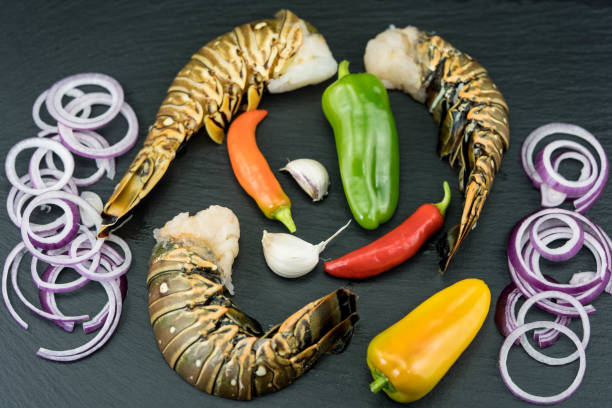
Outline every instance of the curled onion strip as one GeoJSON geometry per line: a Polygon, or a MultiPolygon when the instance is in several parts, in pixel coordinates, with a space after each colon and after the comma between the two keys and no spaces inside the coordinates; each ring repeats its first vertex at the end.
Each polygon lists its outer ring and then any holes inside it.
{"type": "Polygon", "coordinates": [[[43,358],[56,361],[74,361],[85,357],[91,354],[104,345],[108,341],[115,330],[118,324],[122,308],[122,304],[119,286],[115,281],[101,282],[107,294],[109,301],[109,306],[108,315],[102,327],[96,336],[86,343],[73,349],[61,351],[50,350],[42,347],[37,351],[37,355],[43,358]]]}
{"type": "Polygon", "coordinates": [[[74,316],[55,315],[39,309],[29,302],[22,293],[17,283],[17,275],[20,263],[25,253],[25,247],[23,243],[19,243],[8,255],[4,265],[2,280],[2,295],[6,306],[10,313],[20,326],[27,330],[28,326],[26,322],[17,314],[10,301],[8,295],[8,276],[10,272],[12,286],[20,300],[31,310],[38,315],[54,321],[85,321],[90,317],[86,315],[74,316]]]}
{"type": "MultiPolygon", "coordinates": [[[[531,180],[535,187],[542,189],[542,206],[553,206],[561,204],[568,197],[575,198],[573,204],[577,212],[584,213],[598,200],[602,193],[609,176],[609,165],[607,156],[600,142],[590,133],[579,126],[562,123],[551,123],[536,129],[527,137],[522,146],[521,153],[521,159],[524,171],[531,180]],[[584,140],[596,151],[599,161],[599,168],[592,154],[582,146],[568,140],[560,140],[556,142],[549,148],[544,150],[539,158],[538,166],[534,165],[533,154],[538,143],[546,137],[557,133],[573,135],[584,140]],[[577,155],[581,155],[583,159],[578,159],[583,165],[580,178],[574,182],[568,181],[558,173],[558,161],[568,158],[576,159],[577,155]],[[557,148],[565,148],[574,149],[574,153],[570,156],[566,155],[551,162],[552,151],[557,148]],[[595,180],[591,185],[590,180],[593,175],[597,175],[595,180]],[[590,162],[589,167],[585,166],[584,162],[590,162]],[[590,186],[586,192],[586,186],[590,186]]],[[[561,153],[558,157],[560,157],[565,153],[561,153]]]]}

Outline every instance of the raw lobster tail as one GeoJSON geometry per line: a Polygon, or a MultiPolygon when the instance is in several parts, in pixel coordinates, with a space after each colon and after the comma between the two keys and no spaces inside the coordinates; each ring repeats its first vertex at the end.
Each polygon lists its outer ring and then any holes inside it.
{"type": "Polygon", "coordinates": [[[177,241],[163,240],[154,249],[147,281],[149,292],[149,312],[156,339],[166,361],[183,379],[205,392],[230,399],[246,400],[284,388],[307,370],[324,354],[341,352],[350,341],[358,316],[356,312],[356,296],[347,290],[339,289],[307,305],[283,322],[264,334],[259,323],[241,311],[226,295],[222,284],[221,267],[211,249],[195,246],[187,247],[177,241]]]}
{"type": "Polygon", "coordinates": [[[195,53],[173,81],[152,125],[142,148],[104,207],[103,224],[98,233],[99,237],[107,236],[112,228],[149,193],[164,175],[180,146],[187,142],[194,133],[204,127],[209,136],[217,143],[223,143],[226,128],[241,106],[247,110],[257,109],[265,87],[271,92],[283,92],[325,80],[335,73],[337,65],[322,36],[310,25],[288,10],[281,10],[274,18],[256,21],[239,26],[211,41],[195,53]],[[309,66],[295,71],[290,70],[300,64],[309,66]],[[242,103],[244,94],[247,100],[242,103]]]}
{"type": "Polygon", "coordinates": [[[367,44],[365,59],[366,69],[380,77],[387,88],[397,88],[409,93],[417,100],[427,105],[435,120],[440,126],[438,152],[442,158],[447,158],[450,164],[458,170],[460,188],[465,194],[465,202],[460,224],[450,229],[438,245],[441,258],[439,266],[441,271],[445,271],[462,241],[475,225],[491,188],[494,177],[500,167],[503,154],[509,148],[509,130],[508,107],[502,95],[490,78],[486,70],[468,55],[458,50],[439,36],[432,36],[413,27],[407,27],[403,29],[389,28],[367,44]],[[384,58],[383,53],[391,54],[384,58]]]}

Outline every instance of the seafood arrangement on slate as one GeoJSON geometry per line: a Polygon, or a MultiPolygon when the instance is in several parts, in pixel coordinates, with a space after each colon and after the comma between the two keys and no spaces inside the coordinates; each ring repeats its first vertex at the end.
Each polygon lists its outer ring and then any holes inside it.
{"type": "MultiPolygon", "coordinates": [[[[41,94],[34,104],[33,119],[41,129],[39,137],[22,140],[9,151],[4,167],[12,187],[6,203],[10,219],[21,231],[22,240],[5,259],[1,291],[8,311],[23,328],[28,327],[8,299],[8,279],[24,306],[69,332],[80,322],[85,332],[99,331],[87,344],[66,351],[39,349],[40,357],[63,362],[85,358],[103,346],[117,327],[127,289],[126,273],[132,260],[128,244],[114,234],[119,222],[145,198],[164,175],[180,147],[202,128],[215,143],[223,143],[227,129],[227,151],[236,180],[267,218],[280,221],[294,234],[290,200],[256,143],[256,127],[268,113],[257,109],[264,90],[277,94],[330,79],[338,69],[338,77],[323,93],[320,104],[334,134],[342,185],[351,214],[361,228],[373,230],[391,219],[398,205],[400,172],[398,134],[386,89],[401,89],[426,106],[439,126],[438,154],[458,170],[459,189],[466,194],[461,219],[439,242],[439,270],[443,273],[481,214],[510,139],[508,106],[484,67],[440,37],[412,27],[390,28],[368,42],[364,57],[367,73],[350,74],[347,60],[337,64],[323,37],[311,24],[284,9],[271,18],[243,24],[209,42],[194,54],[172,82],[140,151],[103,208],[96,193],[76,190],[116,173],[113,158],[130,150],[138,135],[136,115],[123,99],[123,89],[111,76],[94,73],[69,76],[41,94]],[[107,292],[108,302],[95,317],[63,315],[56,303],[54,294],[75,291],[91,281],[99,282],[107,292]],[[21,260],[28,252],[32,257],[31,276],[38,289],[41,309],[27,300],[16,282],[21,260]],[[94,130],[111,122],[120,112],[128,121],[127,135],[113,146],[94,130]],[[75,178],[73,153],[96,160],[97,172],[86,178],[75,178]],[[44,207],[58,207],[64,213],[47,224],[35,224],[29,219],[44,207]],[[35,147],[25,177],[17,174],[16,155],[35,147]],[[56,282],[63,269],[74,269],[81,277],[69,283],[56,282]],[[43,102],[58,126],[42,121],[40,112],[43,102]],[[108,93],[86,92],[78,88],[90,85],[105,87],[108,93]],[[93,105],[108,105],[106,112],[92,117],[93,105]],[[40,277],[36,264],[41,261],[49,264],[40,277]],[[58,170],[52,155],[60,157],[64,170],[58,170]],[[121,246],[123,256],[108,244],[121,246]]],[[[571,396],[584,377],[593,301],[604,292],[612,293],[612,239],[583,214],[600,198],[608,178],[609,164],[602,146],[592,134],[578,126],[555,123],[536,129],[525,141],[521,154],[524,171],[542,196],[543,209],[519,221],[508,241],[508,266],[512,281],[499,296],[495,321],[505,339],[499,353],[499,369],[504,383],[516,397],[535,404],[554,404],[571,396]],[[511,346],[520,345],[532,358],[547,365],[563,365],[579,359],[580,368],[572,385],[555,396],[539,396],[528,393],[513,382],[506,363],[511,346]],[[597,260],[596,272],[577,272],[567,284],[541,273],[540,258],[562,263],[576,255],[585,246],[597,260]],[[552,346],[564,333],[578,350],[565,358],[548,357],[527,342],[525,332],[532,330],[540,348],[552,346]],[[532,157],[540,140],[557,133],[568,133],[590,145],[589,149],[572,140],[556,140],[532,157]],[[533,304],[555,316],[555,322],[542,321],[525,324],[525,314],[533,304]],[[574,160],[583,166],[577,180],[569,180],[558,171],[562,161],[574,160]],[[584,336],[580,339],[568,326],[573,318],[580,317],[584,336]],[[555,208],[571,198],[576,212],[555,208]],[[526,298],[517,315],[514,310],[521,296],[526,298]],[[560,246],[549,246],[559,240],[566,241],[560,246]]],[[[267,331],[233,302],[232,265],[239,252],[240,226],[237,216],[229,208],[213,205],[192,216],[182,212],[154,232],[155,242],[146,278],[150,322],[164,360],[187,382],[208,394],[244,401],[283,389],[311,368],[326,353],[341,353],[352,340],[358,320],[357,295],[342,287],[310,303],[267,331]]],[[[477,279],[465,279],[436,293],[370,342],[365,360],[372,375],[371,392],[384,391],[391,399],[403,403],[415,401],[430,393],[479,332],[487,317],[491,298],[487,284],[477,279]]],[[[324,271],[337,278],[354,280],[374,277],[410,259],[443,226],[451,195],[446,181],[441,202],[424,204],[402,223],[369,244],[324,264],[324,271]]],[[[315,269],[326,246],[350,225],[351,220],[324,241],[314,245],[292,234],[262,231],[262,254],[270,270],[282,278],[299,278],[315,269]]],[[[312,158],[292,160],[279,171],[287,171],[315,203],[322,200],[328,192],[331,177],[323,165],[312,158]]]]}

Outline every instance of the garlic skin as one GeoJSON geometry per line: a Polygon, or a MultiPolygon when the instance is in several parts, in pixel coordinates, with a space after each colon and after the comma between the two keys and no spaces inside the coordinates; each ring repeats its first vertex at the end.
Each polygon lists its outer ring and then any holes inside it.
{"type": "Polygon", "coordinates": [[[280,169],[280,171],[288,171],[298,184],[311,198],[314,202],[322,200],[328,192],[330,182],[328,173],[324,166],[318,161],[311,159],[302,158],[291,161],[288,162],[286,166],[280,169]]]}
{"type": "Polygon", "coordinates": [[[269,268],[278,275],[287,278],[295,278],[303,276],[313,270],[319,262],[319,255],[325,248],[327,244],[346,228],[351,223],[350,219],[346,224],[330,237],[326,240],[314,245],[291,234],[283,233],[270,233],[265,230],[263,231],[262,242],[264,257],[269,268]]]}

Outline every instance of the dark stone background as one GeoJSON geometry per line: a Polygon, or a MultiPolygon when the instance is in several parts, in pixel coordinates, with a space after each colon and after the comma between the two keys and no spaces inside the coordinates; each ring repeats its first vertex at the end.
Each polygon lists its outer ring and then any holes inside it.
{"type": "MultiPolygon", "coordinates": [[[[511,107],[511,145],[478,225],[464,244],[446,276],[438,275],[435,250],[431,243],[409,262],[375,279],[359,282],[338,280],[325,275],[321,267],[299,280],[284,280],[265,267],[260,244],[261,230],[283,231],[281,224],[266,220],[234,180],[224,145],[219,147],[204,136],[195,136],[152,195],[118,233],[130,244],[135,258],[129,274],[129,293],[117,333],[105,347],[86,360],[70,364],[49,363],[34,355],[39,346],[62,348],[80,344],[87,338],[77,330],[72,336],[27,312],[12,293],[16,308],[32,326],[28,332],[19,328],[4,309],[0,314],[1,345],[0,360],[0,407],[105,407],[230,406],[239,404],[198,392],[168,368],[156,346],[148,321],[144,280],[154,229],[182,210],[194,212],[216,203],[232,207],[241,221],[242,237],[234,271],[235,301],[268,328],[309,301],[343,285],[358,293],[361,318],[352,343],[342,355],[324,357],[313,369],[284,391],[253,401],[248,406],[393,406],[391,399],[368,392],[370,376],[365,364],[366,347],[371,338],[437,291],[463,278],[476,277],[487,281],[494,299],[508,282],[505,247],[509,231],[520,218],[539,208],[539,196],[522,172],[519,159],[521,141],[536,127],[554,120],[580,124],[598,136],[608,151],[612,151],[611,108],[612,8],[604,3],[511,1],[361,2],[210,2],[189,0],[178,2],[82,2],[76,1],[2,2],[0,40],[0,155],[4,156],[13,143],[37,133],[29,111],[36,97],[57,80],[77,72],[98,71],[112,75],[124,86],[126,98],[139,116],[141,141],[174,75],[200,46],[238,24],[272,15],[278,8],[289,7],[324,33],[336,59],[350,59],[354,71],[363,70],[362,56],[366,42],[391,23],[401,26],[410,24],[436,32],[484,64],[511,107]]],[[[286,173],[277,177],[293,201],[298,236],[315,243],[327,237],[350,217],[341,188],[332,133],[320,109],[320,97],[327,83],[282,95],[265,95],[261,106],[271,112],[258,129],[258,143],[275,170],[289,158],[312,157],[327,165],[332,181],[329,197],[313,205],[286,173]]],[[[442,179],[450,180],[454,195],[447,225],[458,221],[462,205],[454,171],[435,155],[437,129],[425,108],[403,94],[394,91],[390,96],[400,136],[401,158],[401,199],[393,219],[376,231],[366,232],[353,223],[322,255],[331,259],[366,243],[400,223],[422,203],[440,199],[442,179]]],[[[413,407],[504,407],[524,405],[505,388],[498,373],[497,358],[502,339],[493,324],[493,308],[482,330],[437,387],[413,407]]],[[[591,318],[592,335],[587,352],[587,373],[578,392],[560,407],[609,407],[612,334],[607,313],[612,304],[607,295],[594,302],[599,311],[591,318]]],[[[517,382],[533,393],[555,394],[570,384],[578,366],[544,368],[515,349],[511,355],[510,368],[517,382]]],[[[58,299],[65,312],[95,312],[106,301],[102,290],[93,284],[76,294],[58,299]]],[[[567,280],[574,271],[593,268],[594,262],[587,252],[561,266],[544,264],[545,270],[567,280]]],[[[612,230],[610,187],[587,215],[608,231],[612,230]]],[[[0,218],[0,256],[5,257],[20,237],[5,215],[0,218]]],[[[115,182],[106,179],[92,188],[107,199],[115,182]]],[[[118,159],[118,181],[137,149],[118,159]]],[[[566,339],[548,353],[561,356],[572,348],[566,339]]],[[[36,296],[26,272],[20,280],[28,297],[36,296]]],[[[10,186],[2,171],[0,183],[3,200],[10,186]]],[[[93,166],[84,159],[80,165],[93,166]]]]}

